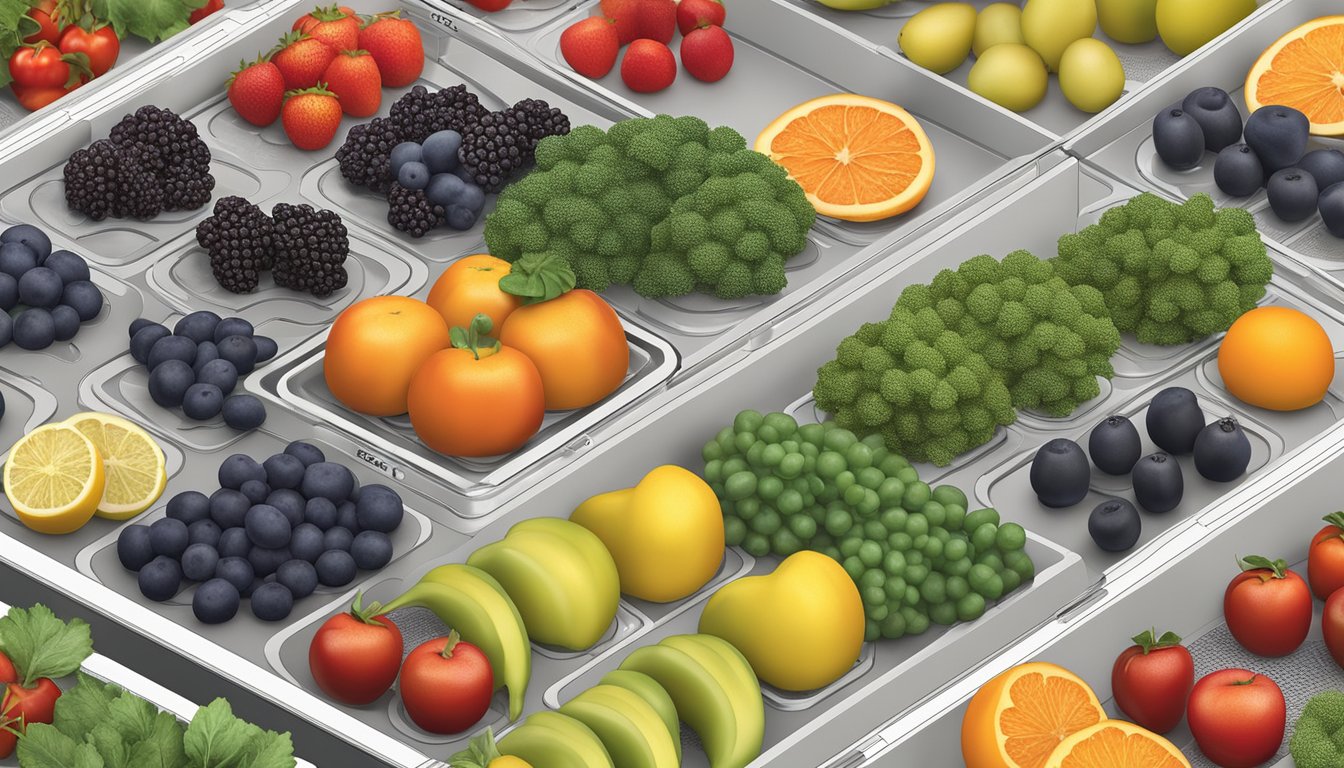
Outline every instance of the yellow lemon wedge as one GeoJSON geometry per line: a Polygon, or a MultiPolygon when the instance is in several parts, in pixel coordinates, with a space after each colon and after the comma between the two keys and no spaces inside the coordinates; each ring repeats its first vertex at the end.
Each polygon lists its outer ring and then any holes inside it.
{"type": "Polygon", "coordinates": [[[167,475],[164,453],[151,436],[139,426],[119,416],[94,412],[77,413],[64,423],[79,431],[93,443],[102,458],[106,478],[105,489],[95,514],[106,519],[125,520],[143,512],[159,499],[166,487],[167,475]]]}
{"type": "Polygon", "coordinates": [[[60,423],[44,425],[30,432],[14,444],[4,468],[3,477],[6,495],[22,522],[35,531],[51,534],[65,534],[77,530],[88,522],[98,508],[106,486],[103,462],[94,443],[77,429],[60,423]]]}

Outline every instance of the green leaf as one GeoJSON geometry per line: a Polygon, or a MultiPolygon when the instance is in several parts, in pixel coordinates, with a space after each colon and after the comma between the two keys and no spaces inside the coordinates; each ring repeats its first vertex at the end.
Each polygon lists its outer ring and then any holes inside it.
{"type": "Polygon", "coordinates": [[[500,342],[488,337],[489,332],[493,329],[493,323],[487,314],[478,313],[473,318],[468,328],[454,327],[450,329],[450,340],[453,348],[471,351],[478,361],[481,357],[480,350],[485,349],[497,351],[501,348],[500,342]]]}
{"type": "Polygon", "coordinates": [[[264,731],[254,738],[248,749],[246,758],[239,763],[242,768],[294,768],[297,764],[294,757],[292,741],[289,734],[280,734],[270,731],[264,731]]]}
{"type": "Polygon", "coordinates": [[[1271,560],[1262,556],[1253,555],[1240,558],[1239,562],[1243,571],[1260,570],[1267,570],[1271,572],[1271,577],[1278,579],[1284,578],[1288,569],[1288,563],[1282,559],[1271,560]]]}
{"type": "Polygon", "coordinates": [[[1338,534],[1344,534],[1344,511],[1335,511],[1323,517],[1324,521],[1338,529],[1340,529],[1338,534]]]}
{"type": "Polygon", "coordinates": [[[88,734],[87,742],[94,746],[101,758],[105,768],[137,768],[131,761],[128,747],[122,733],[111,722],[103,722],[98,725],[88,734]]]}
{"type": "Polygon", "coordinates": [[[143,38],[152,43],[166,39],[188,27],[188,20],[192,11],[203,6],[206,0],[93,0],[93,11],[96,16],[109,22],[118,36],[122,38],[133,35],[143,38]]]}
{"type": "Polygon", "coordinates": [[[57,678],[72,675],[92,653],[92,641],[88,624],[76,618],[67,623],[58,618],[46,606],[38,604],[29,609],[11,607],[7,615],[0,619],[0,646],[19,672],[23,686],[31,688],[40,677],[57,678]]]}
{"type": "Polygon", "coordinates": [[[159,718],[163,717],[173,721],[172,716],[161,712],[151,703],[131,693],[125,693],[108,707],[106,714],[107,719],[125,738],[128,743],[135,743],[150,737],[154,732],[159,718]]]}
{"type": "Polygon", "coordinates": [[[159,713],[155,720],[153,732],[147,738],[134,744],[130,751],[131,765],[137,768],[186,768],[188,763],[183,742],[183,727],[174,717],[166,713],[159,713]]]}
{"type": "Polygon", "coordinates": [[[491,728],[487,728],[484,733],[472,739],[467,748],[453,755],[449,760],[449,764],[455,768],[486,768],[491,761],[501,756],[498,750],[494,736],[491,728]]]}
{"type": "Polygon", "coordinates": [[[513,263],[510,272],[498,281],[501,290],[524,299],[525,304],[538,303],[554,299],[574,289],[576,282],[576,275],[562,256],[547,254],[530,254],[513,263]]]}
{"type": "Polygon", "coordinates": [[[184,748],[193,768],[239,768],[251,742],[257,737],[260,729],[235,717],[228,702],[218,697],[209,705],[198,710],[184,734],[184,748]]]}
{"type": "Polygon", "coordinates": [[[1133,637],[1132,641],[1141,648],[1145,655],[1157,649],[1179,646],[1182,639],[1174,632],[1168,631],[1157,637],[1155,629],[1149,629],[1133,637]]]}
{"type": "Polygon", "coordinates": [[[38,723],[28,724],[23,736],[18,740],[17,755],[19,764],[26,768],[105,768],[104,763],[95,747],[91,744],[77,742],[51,725],[38,723]]]}
{"type": "Polygon", "coordinates": [[[118,686],[104,684],[80,671],[77,684],[57,699],[54,712],[54,724],[59,730],[77,741],[82,741],[103,719],[109,705],[123,693],[118,686]]]}

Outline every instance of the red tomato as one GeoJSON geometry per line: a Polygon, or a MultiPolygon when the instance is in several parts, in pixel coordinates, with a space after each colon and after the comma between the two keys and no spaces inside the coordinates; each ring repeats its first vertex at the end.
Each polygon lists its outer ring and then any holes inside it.
{"type": "Polygon", "coordinates": [[[45,42],[40,42],[36,46],[19,48],[11,55],[9,63],[11,75],[15,84],[29,87],[64,88],[71,82],[71,63],[58,48],[45,42]]]}
{"type": "Polygon", "coordinates": [[[487,711],[494,689],[493,673],[486,656],[477,646],[462,641],[454,630],[450,635],[423,643],[410,653],[402,668],[399,689],[408,714],[415,723],[427,731],[438,734],[458,734],[474,726],[487,711]]]}
{"type": "Polygon", "coordinates": [[[1286,703],[1280,688],[1269,677],[1241,669],[1225,669],[1206,675],[1195,684],[1188,702],[1188,724],[1201,751],[1213,762],[1223,768],[1253,768],[1269,760],[1277,751],[1282,741],[1286,725],[1286,703]]]}
{"type": "Polygon", "coordinates": [[[35,111],[50,104],[79,87],[77,84],[74,88],[25,87],[12,83],[11,88],[20,104],[29,111],[35,111]]]}
{"type": "Polygon", "coordinates": [[[209,0],[205,5],[193,11],[188,18],[189,25],[193,25],[212,14],[222,9],[224,6],[223,0],[209,0]]]}
{"type": "Polygon", "coordinates": [[[101,76],[111,69],[117,60],[120,50],[120,41],[111,26],[104,26],[90,32],[78,26],[72,25],[63,32],[59,44],[60,52],[67,54],[82,53],[88,56],[90,69],[94,77],[101,76]]]}
{"type": "MultiPolygon", "coordinates": [[[[9,757],[15,751],[17,736],[13,732],[6,730],[6,726],[15,727],[16,720],[7,715],[0,715],[0,760],[9,757]]],[[[7,656],[0,652],[0,685],[17,681],[17,672],[7,656]]],[[[0,693],[0,703],[2,703],[5,696],[0,693]]]]}
{"type": "Polygon", "coordinates": [[[0,716],[12,718],[22,718],[25,724],[38,723],[50,724],[53,720],[55,703],[63,692],[50,678],[39,678],[33,688],[25,688],[18,682],[9,683],[6,687],[4,703],[0,708],[0,716]]]}
{"type": "Polygon", "coordinates": [[[1329,524],[1323,528],[1314,536],[1309,549],[1308,562],[1308,580],[1313,594],[1318,598],[1324,600],[1344,585],[1344,512],[1337,511],[1322,518],[1329,524]]]}
{"type": "Polygon", "coordinates": [[[1322,629],[1324,641],[1331,655],[1339,666],[1344,667],[1344,588],[1340,588],[1330,595],[1325,604],[1322,621],[1322,629]]]}
{"type": "Polygon", "coordinates": [[[17,671],[7,656],[2,652],[0,652],[0,683],[8,683],[18,681],[17,671]]]}
{"type": "Polygon", "coordinates": [[[28,16],[40,25],[38,31],[24,38],[25,43],[34,44],[42,40],[54,45],[58,42],[62,31],[66,26],[60,22],[56,9],[57,0],[42,0],[28,11],[28,16]]]}
{"type": "Polygon", "coordinates": [[[309,655],[310,669],[319,688],[334,699],[347,704],[364,705],[377,700],[395,681],[402,659],[403,643],[400,631],[386,616],[376,615],[378,604],[374,603],[366,609],[362,605],[362,596],[358,595],[350,611],[330,618],[318,631],[311,642],[309,655]]]}
{"type": "Polygon", "coordinates": [[[1175,728],[1184,715],[1187,698],[1194,683],[1194,666],[1192,656],[1174,633],[1169,632],[1156,639],[1154,631],[1146,631],[1132,639],[1136,644],[1125,649],[1116,660],[1112,672],[1112,688],[1117,707],[1133,722],[1157,733],[1165,733],[1175,728]]]}
{"type": "Polygon", "coordinates": [[[1271,561],[1262,557],[1247,557],[1242,560],[1243,572],[1233,579],[1225,592],[1224,603],[1225,619],[1234,638],[1247,650],[1258,655],[1272,657],[1287,655],[1299,647],[1305,639],[1310,629],[1313,611],[1311,593],[1306,583],[1281,560],[1271,561]]]}

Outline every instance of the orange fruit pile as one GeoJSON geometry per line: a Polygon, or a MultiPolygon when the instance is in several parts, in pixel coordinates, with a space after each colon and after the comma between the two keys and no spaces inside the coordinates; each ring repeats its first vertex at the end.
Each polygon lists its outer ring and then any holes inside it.
{"type": "Polygon", "coordinates": [[[1281,105],[1299,110],[1309,118],[1311,133],[1322,136],[1344,136],[1344,14],[1317,18],[1290,31],[1268,47],[1249,71],[1245,85],[1245,99],[1251,112],[1265,105],[1281,105]]]}

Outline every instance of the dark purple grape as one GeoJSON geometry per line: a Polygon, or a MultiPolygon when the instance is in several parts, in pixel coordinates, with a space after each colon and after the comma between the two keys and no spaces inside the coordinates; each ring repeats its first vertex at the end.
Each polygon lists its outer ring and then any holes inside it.
{"type": "Polygon", "coordinates": [[[1109,552],[1126,552],[1136,544],[1141,532],[1141,521],[1139,513],[1129,501],[1124,499],[1107,499],[1091,511],[1088,521],[1088,531],[1095,543],[1102,549],[1109,552]]]}
{"type": "Polygon", "coordinates": [[[1153,137],[1155,150],[1163,163],[1176,170],[1188,170],[1198,165],[1202,158],[1205,148],[1205,139],[1199,123],[1185,112],[1178,104],[1159,112],[1153,122],[1153,137]]]}
{"type": "Polygon", "coordinates": [[[1159,452],[1142,458],[1136,465],[1132,473],[1132,481],[1135,495],[1139,505],[1145,510],[1152,513],[1161,513],[1169,511],[1179,505],[1183,495],[1183,478],[1180,467],[1176,459],[1168,454],[1159,452]]]}
{"type": "Polygon", "coordinates": [[[1175,455],[1187,454],[1192,451],[1196,437],[1205,425],[1205,418],[1194,393],[1183,387],[1169,387],[1159,392],[1150,403],[1146,418],[1146,426],[1149,436],[1157,446],[1168,453],[1175,455]]]}
{"type": "Polygon", "coordinates": [[[1250,442],[1236,419],[1229,416],[1209,424],[1199,433],[1194,446],[1194,462],[1197,470],[1204,478],[1217,482],[1230,482],[1244,474],[1250,462],[1252,452],[1250,442]]]}
{"type": "Polygon", "coordinates": [[[1316,182],[1310,173],[1295,167],[1278,170],[1272,175],[1267,184],[1268,201],[1276,216],[1286,222],[1302,221],[1316,213],[1319,195],[1316,182]]]}
{"type": "Polygon", "coordinates": [[[1320,190],[1324,190],[1337,183],[1344,181],[1344,153],[1336,149],[1317,149],[1305,154],[1297,164],[1298,167],[1312,174],[1320,190]]]}
{"type": "Polygon", "coordinates": [[[1270,105],[1259,108],[1249,116],[1244,131],[1244,141],[1254,149],[1267,173],[1271,174],[1281,169],[1293,166],[1303,157],[1308,141],[1310,124],[1308,118],[1298,110],[1286,106],[1270,105]]]}
{"type": "Polygon", "coordinates": [[[1247,197],[1253,194],[1263,186],[1265,174],[1262,164],[1252,148],[1242,142],[1224,148],[1216,157],[1214,167],[1214,181],[1220,190],[1233,197],[1247,197]]]}
{"type": "Polygon", "coordinates": [[[1215,87],[1203,87],[1195,90],[1186,96],[1182,103],[1182,109],[1200,125],[1204,138],[1205,146],[1208,150],[1216,153],[1240,140],[1243,123],[1241,113],[1226,91],[1215,87]]]}
{"type": "Polygon", "coordinates": [[[1041,503],[1049,507],[1067,507],[1078,503],[1087,495],[1090,479],[1090,469],[1087,457],[1077,443],[1064,438],[1057,438],[1048,442],[1037,451],[1030,468],[1030,482],[1041,503]]]}
{"type": "Polygon", "coordinates": [[[1141,455],[1141,439],[1137,430],[1127,417],[1120,415],[1113,415],[1108,417],[1095,427],[1089,435],[1088,451],[1093,463],[1105,473],[1113,475],[1124,475],[1129,473],[1141,455]]]}

